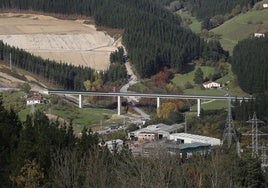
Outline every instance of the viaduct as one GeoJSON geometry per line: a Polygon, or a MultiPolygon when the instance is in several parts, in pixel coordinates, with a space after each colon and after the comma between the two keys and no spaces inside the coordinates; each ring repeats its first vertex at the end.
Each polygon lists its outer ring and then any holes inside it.
{"type": "Polygon", "coordinates": [[[140,93],[120,92],[100,92],[80,91],[74,91],[54,90],[48,90],[48,94],[54,94],[63,95],[67,94],[74,95],[78,95],[79,97],[79,108],[82,108],[83,104],[82,96],[104,96],[117,97],[117,107],[118,115],[121,115],[121,97],[137,97],[152,98],[156,98],[157,100],[157,109],[159,109],[160,105],[160,99],[169,99],[167,98],[174,99],[188,99],[197,100],[197,116],[200,116],[201,106],[201,100],[204,99],[225,100],[240,100],[238,101],[247,100],[251,99],[248,97],[226,96],[214,96],[194,95],[186,95],[166,94],[150,94],[140,93]]]}

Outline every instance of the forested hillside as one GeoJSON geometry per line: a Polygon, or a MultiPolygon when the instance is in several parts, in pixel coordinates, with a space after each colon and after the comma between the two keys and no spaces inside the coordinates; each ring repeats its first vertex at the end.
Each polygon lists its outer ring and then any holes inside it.
{"type": "Polygon", "coordinates": [[[257,0],[205,0],[185,0],[187,1],[183,1],[184,6],[190,11],[192,15],[196,17],[201,21],[203,22],[202,27],[206,29],[210,29],[216,27],[221,24],[225,21],[242,12],[245,12],[252,8],[256,1],[257,2],[259,1],[257,0]]]}
{"type": "Polygon", "coordinates": [[[30,0],[3,0],[0,6],[4,9],[10,8],[27,10],[28,9],[32,10],[66,14],[93,16],[97,25],[102,25],[114,28],[124,28],[123,41],[129,53],[130,58],[134,64],[141,77],[149,77],[163,69],[164,65],[174,69],[178,72],[183,72],[185,65],[195,59],[202,57],[206,59],[211,59],[205,55],[209,54],[203,49],[213,49],[213,52],[216,56],[225,57],[221,52],[209,46],[211,43],[206,43],[196,35],[190,31],[180,27],[180,19],[167,10],[163,8],[161,4],[151,0],[105,0],[101,1],[93,0],[69,1],[60,0],[56,1],[50,1],[40,0],[36,1],[30,0]]]}
{"type": "Polygon", "coordinates": [[[128,187],[133,188],[138,186],[145,187],[197,187],[201,186],[206,187],[267,187],[267,182],[265,178],[266,172],[261,170],[261,164],[259,160],[246,155],[240,158],[222,148],[213,150],[211,154],[205,156],[195,155],[188,159],[184,158],[180,158],[178,154],[172,155],[158,147],[153,154],[145,157],[141,156],[133,156],[131,152],[126,145],[119,151],[116,147],[111,153],[107,147],[97,145],[103,140],[90,130],[84,129],[80,137],[75,137],[72,126],[60,125],[59,121],[51,122],[42,112],[38,111],[28,116],[25,122],[20,122],[16,114],[3,108],[0,94],[0,146],[1,150],[0,157],[0,179],[1,187],[80,187],[84,188],[93,187],[128,187]]]}
{"type": "Polygon", "coordinates": [[[241,88],[245,91],[249,93],[260,93],[268,91],[268,66],[267,62],[268,56],[267,49],[268,51],[268,37],[254,38],[250,38],[239,42],[235,47],[233,51],[233,55],[231,63],[232,63],[233,72],[237,75],[238,82],[241,88]]]}

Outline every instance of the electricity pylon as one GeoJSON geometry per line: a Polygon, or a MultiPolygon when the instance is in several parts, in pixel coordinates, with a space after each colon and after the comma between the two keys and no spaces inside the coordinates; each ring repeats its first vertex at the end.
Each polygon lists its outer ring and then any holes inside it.
{"type": "Polygon", "coordinates": [[[266,151],[267,149],[264,143],[263,143],[261,147],[261,155],[262,167],[267,167],[268,166],[267,159],[266,151]]]}
{"type": "Polygon", "coordinates": [[[231,108],[231,98],[228,98],[228,114],[227,118],[223,135],[223,144],[226,140],[227,141],[227,145],[229,149],[230,148],[232,144],[232,140],[234,140],[236,144],[236,147],[238,156],[240,156],[240,145],[239,140],[236,134],[236,131],[233,125],[233,122],[231,108]]]}
{"type": "Polygon", "coordinates": [[[258,152],[259,148],[258,143],[258,138],[259,134],[258,129],[258,124],[264,124],[264,122],[258,119],[257,118],[256,114],[254,111],[253,118],[247,121],[247,123],[251,123],[252,129],[251,133],[252,137],[252,155],[253,157],[258,156],[258,152]]]}

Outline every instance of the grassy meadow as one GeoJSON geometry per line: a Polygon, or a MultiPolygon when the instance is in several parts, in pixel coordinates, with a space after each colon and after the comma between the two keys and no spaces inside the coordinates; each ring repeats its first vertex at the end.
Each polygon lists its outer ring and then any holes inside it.
{"type": "Polygon", "coordinates": [[[195,71],[199,68],[201,68],[202,72],[203,70],[204,76],[205,77],[206,77],[210,74],[212,74],[216,71],[215,70],[213,67],[205,66],[195,66],[195,69],[193,71],[183,74],[176,74],[172,81],[176,86],[182,88],[182,89],[186,88],[184,87],[187,82],[192,83],[190,84],[194,85],[194,80],[193,82],[195,71]]]}
{"type": "Polygon", "coordinates": [[[251,36],[256,32],[260,31],[264,32],[264,31],[268,32],[268,9],[265,9],[261,10],[252,10],[246,13],[242,13],[227,21],[223,24],[216,28],[212,29],[212,31],[216,34],[220,35],[221,37],[220,41],[224,49],[227,50],[232,53],[232,51],[234,47],[238,42],[238,41],[242,40],[251,36]]]}
{"type": "Polygon", "coordinates": [[[78,106],[67,102],[62,102],[61,100],[56,104],[42,104],[31,106],[26,106],[26,100],[24,92],[3,92],[2,94],[3,102],[3,106],[8,109],[12,109],[18,114],[19,118],[23,123],[26,119],[27,115],[28,115],[37,110],[39,110],[47,114],[54,119],[59,119],[59,121],[64,121],[68,124],[72,120],[73,125],[75,133],[79,133],[84,127],[89,127],[93,128],[95,127],[99,127],[101,123],[105,126],[106,125],[111,124],[115,122],[121,121],[122,118],[114,118],[113,115],[116,114],[116,110],[111,110],[99,108],[92,108],[86,107],[82,108],[78,108],[78,106]]]}
{"type": "MultiPolygon", "coordinates": [[[[229,73],[223,77],[215,81],[222,84],[225,83],[229,84],[219,89],[205,89],[197,85],[195,85],[193,80],[196,69],[200,67],[204,74],[204,77],[208,76],[209,74],[213,74],[215,71],[213,67],[205,66],[196,66],[194,70],[186,74],[176,74],[172,81],[172,83],[181,88],[184,94],[191,95],[210,95],[223,96],[228,93],[229,95],[234,96],[246,96],[247,94],[241,90],[237,84],[235,75],[232,73],[230,64],[228,64],[229,66],[229,73]],[[193,86],[193,88],[189,89],[185,89],[185,84],[186,82],[190,82],[193,86]]],[[[203,101],[201,107],[206,110],[213,109],[219,109],[227,107],[227,102],[225,101],[220,101],[214,100],[216,101],[209,101],[211,102],[203,101]]],[[[191,110],[196,111],[196,105],[195,104],[191,110]]]]}
{"type": "Polygon", "coordinates": [[[179,11],[175,12],[183,19],[187,19],[191,21],[192,22],[188,25],[189,27],[193,32],[198,34],[201,33],[201,22],[200,22],[194,17],[189,14],[190,13],[185,11],[183,12],[179,11]]]}

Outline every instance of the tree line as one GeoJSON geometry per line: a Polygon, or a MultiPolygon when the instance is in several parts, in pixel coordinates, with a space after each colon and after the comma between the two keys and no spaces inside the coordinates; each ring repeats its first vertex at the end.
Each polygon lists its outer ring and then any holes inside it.
{"type": "Polygon", "coordinates": [[[108,84],[112,82],[125,82],[127,75],[126,70],[124,65],[118,64],[112,64],[107,71],[100,72],[98,73],[89,67],[77,66],[70,65],[70,64],[52,61],[47,59],[45,60],[40,57],[37,57],[21,49],[13,47],[3,43],[3,41],[0,41],[0,60],[9,61],[9,54],[12,53],[12,65],[21,68],[39,76],[43,78],[52,84],[59,86],[64,89],[69,90],[85,90],[83,82],[87,80],[94,82],[96,79],[96,74],[99,74],[98,78],[101,77],[103,84],[108,84]]]}
{"type": "Polygon", "coordinates": [[[215,148],[210,154],[204,155],[195,155],[188,159],[184,158],[180,158],[178,154],[170,155],[165,149],[160,147],[155,150],[154,154],[143,157],[142,155],[134,156],[125,144],[121,150],[115,145],[113,152],[110,152],[107,147],[99,146],[99,143],[103,143],[103,140],[89,129],[83,129],[80,137],[74,136],[72,125],[68,125],[62,124],[57,121],[51,122],[42,112],[37,111],[33,114],[28,115],[25,122],[21,122],[13,111],[8,111],[3,108],[1,98],[0,100],[0,146],[1,150],[0,157],[0,181],[2,187],[138,187],[222,187],[266,187],[267,183],[266,179],[267,175],[261,168],[259,160],[246,155],[240,158],[229,152],[215,148]]]}
{"type": "Polygon", "coordinates": [[[237,76],[238,83],[241,88],[245,91],[252,94],[262,93],[268,90],[268,65],[267,63],[268,55],[267,51],[268,47],[268,36],[259,38],[254,37],[241,41],[234,47],[233,54],[231,61],[233,71],[237,76]]]}
{"type": "MultiPolygon", "coordinates": [[[[36,1],[30,0],[12,0],[10,1],[4,0],[0,8],[12,8],[26,10],[32,10],[66,14],[93,16],[97,25],[102,25],[114,28],[124,28],[123,38],[123,42],[127,49],[131,60],[134,64],[137,71],[141,77],[148,77],[161,71],[166,66],[173,69],[178,72],[183,72],[185,69],[185,65],[195,59],[202,58],[209,59],[215,61],[205,53],[207,48],[211,48],[210,43],[206,43],[195,34],[190,31],[180,26],[181,19],[173,14],[163,7],[161,3],[150,0],[132,0],[128,1],[122,0],[107,0],[99,1],[93,0],[67,1],[63,0],[51,1],[40,0],[36,1]]],[[[221,57],[223,53],[214,48],[214,53],[221,57]]]]}

